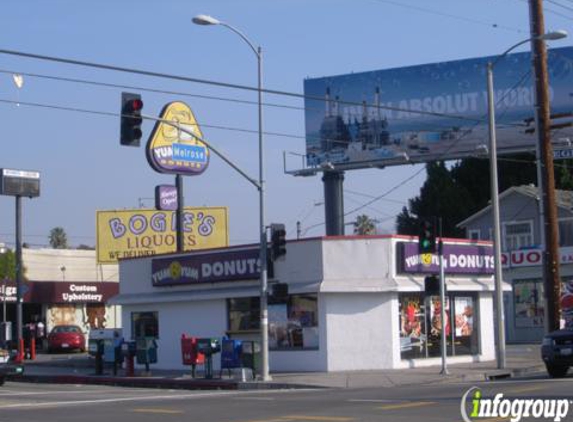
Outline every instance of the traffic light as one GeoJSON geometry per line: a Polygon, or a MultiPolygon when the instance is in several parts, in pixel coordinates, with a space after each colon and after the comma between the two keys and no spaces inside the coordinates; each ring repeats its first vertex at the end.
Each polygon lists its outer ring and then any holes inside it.
{"type": "Polygon", "coordinates": [[[424,285],[425,295],[428,296],[436,296],[440,294],[440,282],[439,277],[435,275],[430,275],[432,276],[426,276],[424,280],[424,285]]]}
{"type": "Polygon", "coordinates": [[[436,250],[436,232],[435,227],[432,221],[425,219],[421,221],[420,229],[418,239],[418,246],[419,254],[423,254],[434,253],[436,250]]]}
{"type": "Polygon", "coordinates": [[[289,293],[288,284],[284,283],[276,283],[272,285],[272,292],[269,298],[269,303],[276,304],[286,303],[288,299],[289,293]]]}
{"type": "Polygon", "coordinates": [[[286,254],[286,232],[284,224],[271,224],[271,231],[272,253],[272,259],[275,260],[280,257],[286,254]]]}
{"type": "Polygon", "coordinates": [[[126,93],[122,93],[121,116],[121,136],[120,141],[121,145],[139,147],[142,135],[141,127],[142,121],[141,111],[143,107],[143,102],[139,94],[126,93]]]}

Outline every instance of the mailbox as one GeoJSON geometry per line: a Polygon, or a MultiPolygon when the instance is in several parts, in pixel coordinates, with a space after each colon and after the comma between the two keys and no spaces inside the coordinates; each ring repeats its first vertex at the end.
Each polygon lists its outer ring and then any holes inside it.
{"type": "Polygon", "coordinates": [[[157,343],[154,337],[141,337],[136,339],[136,358],[138,364],[145,364],[146,366],[153,363],[157,363],[157,343]]]}
{"type": "Polygon", "coordinates": [[[221,369],[227,369],[238,368],[242,367],[241,354],[242,356],[242,343],[240,340],[228,339],[223,339],[221,347],[221,369]]]}
{"type": "Polygon", "coordinates": [[[221,350],[219,339],[215,338],[202,338],[197,340],[197,348],[198,352],[205,355],[205,378],[209,379],[213,377],[213,369],[212,356],[217,353],[221,350]]]}
{"type": "Polygon", "coordinates": [[[241,351],[241,363],[243,367],[252,369],[253,374],[260,372],[261,362],[261,348],[259,342],[251,341],[243,341],[241,351]]]}
{"type": "Polygon", "coordinates": [[[197,340],[197,346],[199,353],[203,353],[206,356],[210,356],[217,353],[221,350],[220,346],[219,339],[215,338],[201,338],[197,340]]]}
{"type": "Polygon", "coordinates": [[[204,355],[198,351],[198,339],[195,337],[190,337],[183,334],[181,338],[181,342],[182,360],[183,365],[194,365],[203,364],[205,359],[204,355]]]}

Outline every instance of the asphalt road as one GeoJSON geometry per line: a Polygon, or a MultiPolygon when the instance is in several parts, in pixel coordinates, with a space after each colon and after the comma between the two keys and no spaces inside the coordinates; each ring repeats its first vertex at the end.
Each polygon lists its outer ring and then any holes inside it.
{"type": "MultiPolygon", "coordinates": [[[[301,422],[418,421],[462,421],[460,406],[462,394],[474,385],[481,389],[483,397],[492,397],[501,392],[506,398],[549,399],[566,398],[568,403],[573,397],[573,377],[557,380],[540,377],[527,379],[479,383],[442,384],[386,388],[222,392],[140,389],[100,386],[32,384],[10,382],[0,388],[0,422],[65,422],[69,421],[96,422],[171,422],[188,421],[199,422],[301,422]]],[[[473,418],[483,422],[506,421],[510,418],[473,418]]],[[[568,415],[564,420],[573,421],[573,403],[568,415]]]]}

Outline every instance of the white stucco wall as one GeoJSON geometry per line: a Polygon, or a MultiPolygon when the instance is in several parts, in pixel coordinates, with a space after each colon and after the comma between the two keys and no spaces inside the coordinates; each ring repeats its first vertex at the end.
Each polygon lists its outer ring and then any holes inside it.
{"type": "Polygon", "coordinates": [[[334,293],[320,295],[324,299],[327,327],[328,371],[378,369],[394,367],[395,342],[400,339],[397,335],[397,312],[393,312],[391,294],[383,293],[367,293],[345,294],[334,293]]]}
{"type": "MultiPolygon", "coordinates": [[[[223,337],[226,330],[226,306],[224,300],[212,300],[208,301],[193,302],[192,306],[187,302],[171,303],[164,303],[123,306],[124,338],[131,338],[131,312],[157,312],[159,327],[158,352],[158,363],[151,365],[152,368],[163,369],[183,369],[190,368],[182,364],[181,345],[180,340],[183,333],[195,337],[223,337]]],[[[214,370],[218,370],[220,366],[220,354],[213,359],[214,370]]]]}
{"type": "Polygon", "coordinates": [[[494,297],[492,292],[484,292],[479,295],[479,309],[480,321],[479,326],[480,334],[480,360],[483,361],[494,360],[496,357],[495,336],[494,325],[494,297]]]}

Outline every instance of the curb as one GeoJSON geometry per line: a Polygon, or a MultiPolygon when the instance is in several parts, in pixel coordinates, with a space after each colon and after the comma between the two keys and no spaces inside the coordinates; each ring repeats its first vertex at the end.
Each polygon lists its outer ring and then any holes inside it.
{"type": "Polygon", "coordinates": [[[88,375],[8,375],[7,380],[14,382],[61,384],[74,384],[101,385],[125,387],[165,389],[194,390],[266,390],[324,388],[320,387],[298,384],[294,384],[267,382],[246,382],[229,380],[187,379],[128,377],[119,377],[88,375]]]}

